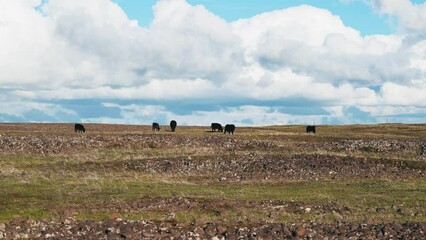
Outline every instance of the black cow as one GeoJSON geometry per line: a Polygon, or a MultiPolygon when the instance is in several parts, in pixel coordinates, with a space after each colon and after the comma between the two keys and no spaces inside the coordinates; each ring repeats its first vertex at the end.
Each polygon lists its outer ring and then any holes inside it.
{"type": "Polygon", "coordinates": [[[221,124],[219,123],[211,123],[212,132],[216,131],[217,129],[219,132],[223,132],[223,128],[221,124]]]}
{"type": "Polygon", "coordinates": [[[306,133],[310,133],[311,132],[315,134],[316,131],[315,126],[307,126],[306,129],[306,133]]]}
{"type": "Polygon", "coordinates": [[[176,128],[177,124],[178,123],[174,120],[173,119],[170,123],[171,131],[174,132],[176,128]]]}
{"type": "Polygon", "coordinates": [[[226,126],[225,124],[225,128],[224,135],[227,131],[230,135],[231,133],[233,134],[235,130],[235,125],[231,124],[227,124],[226,126]]]}
{"type": "Polygon", "coordinates": [[[75,129],[74,127],[75,132],[83,132],[84,134],[85,130],[85,129],[83,125],[81,124],[75,124],[75,129]]]}
{"type": "Polygon", "coordinates": [[[156,131],[154,130],[160,131],[160,125],[158,123],[154,122],[152,125],[152,131],[156,131]]]}

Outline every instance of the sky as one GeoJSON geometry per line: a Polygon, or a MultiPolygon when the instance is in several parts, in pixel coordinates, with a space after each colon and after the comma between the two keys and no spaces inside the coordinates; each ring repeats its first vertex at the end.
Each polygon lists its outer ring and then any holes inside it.
{"type": "Polygon", "coordinates": [[[42,0],[0,0],[0,122],[66,122],[134,124],[169,123],[173,118],[180,125],[208,125],[212,122],[233,123],[239,126],[257,126],[291,124],[354,124],[391,123],[426,123],[426,4],[424,0],[234,0],[42,0]]]}

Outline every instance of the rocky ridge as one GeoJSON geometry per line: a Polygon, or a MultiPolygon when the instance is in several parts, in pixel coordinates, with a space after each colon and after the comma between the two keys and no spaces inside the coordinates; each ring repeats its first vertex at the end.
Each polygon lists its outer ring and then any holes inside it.
{"type": "Polygon", "coordinates": [[[242,227],[237,224],[228,226],[210,222],[198,225],[186,224],[181,224],[171,221],[160,222],[146,221],[127,221],[119,218],[105,221],[78,221],[72,218],[68,218],[60,222],[16,219],[12,224],[0,225],[0,234],[7,239],[195,239],[291,239],[404,239],[424,239],[426,232],[426,223],[407,223],[401,224],[393,223],[375,224],[339,222],[331,223],[313,223],[315,222],[297,224],[260,223],[242,227]]]}

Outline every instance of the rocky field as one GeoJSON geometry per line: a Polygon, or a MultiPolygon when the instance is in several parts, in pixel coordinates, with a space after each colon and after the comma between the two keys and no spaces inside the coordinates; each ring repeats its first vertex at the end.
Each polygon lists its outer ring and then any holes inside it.
{"type": "Polygon", "coordinates": [[[303,126],[278,126],[236,129],[235,136],[212,131],[207,127],[180,127],[172,134],[165,125],[160,132],[152,132],[150,126],[86,124],[86,133],[73,133],[73,124],[0,124],[0,238],[63,239],[286,239],[426,239],[426,125],[404,125],[400,124],[337,126],[317,126],[317,134],[306,134],[303,126]]]}

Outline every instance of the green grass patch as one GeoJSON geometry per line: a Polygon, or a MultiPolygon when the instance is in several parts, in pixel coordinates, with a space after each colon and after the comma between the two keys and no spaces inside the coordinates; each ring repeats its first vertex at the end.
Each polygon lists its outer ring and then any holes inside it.
{"type": "MultiPolygon", "coordinates": [[[[0,191],[0,219],[7,220],[17,216],[35,218],[52,215],[56,210],[77,206],[84,210],[86,206],[101,206],[106,202],[119,202],[130,203],[144,197],[157,198],[168,198],[173,196],[204,199],[209,199],[247,201],[255,201],[274,200],[298,202],[314,205],[320,205],[325,203],[348,207],[361,215],[368,209],[382,208],[388,209],[393,205],[401,206],[407,214],[421,212],[424,216],[425,212],[422,206],[426,206],[426,180],[410,180],[396,181],[375,179],[363,180],[272,183],[263,184],[257,183],[235,183],[221,184],[217,183],[201,184],[174,182],[169,180],[165,182],[158,179],[141,178],[139,179],[110,179],[90,180],[64,179],[53,182],[44,180],[27,182],[23,181],[0,180],[0,188],[4,191],[0,191]]],[[[205,215],[208,219],[209,213],[200,214],[194,213],[193,215],[205,215]]],[[[423,221],[424,217],[418,217],[423,221]]]]}

